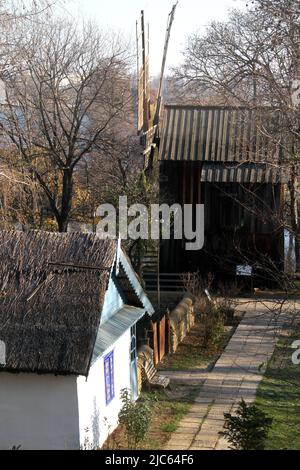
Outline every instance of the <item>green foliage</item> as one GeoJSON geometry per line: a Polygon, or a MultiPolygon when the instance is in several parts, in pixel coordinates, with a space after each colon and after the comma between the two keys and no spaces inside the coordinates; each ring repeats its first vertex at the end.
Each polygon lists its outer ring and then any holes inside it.
{"type": "Polygon", "coordinates": [[[254,404],[248,404],[242,399],[234,416],[229,413],[224,413],[225,420],[224,431],[219,434],[223,436],[228,440],[231,445],[231,449],[242,450],[263,450],[265,446],[265,442],[270,428],[272,424],[272,418],[269,417],[254,404]]]}
{"type": "Polygon", "coordinates": [[[132,400],[130,391],[127,389],[122,389],[121,394],[122,408],[119,414],[119,423],[124,426],[129,450],[137,449],[139,444],[144,440],[150,426],[151,420],[151,409],[150,404],[145,401],[139,400],[135,402],[132,400]]]}
{"type": "Polygon", "coordinates": [[[170,433],[170,434],[176,431],[177,427],[178,427],[178,423],[175,421],[170,421],[172,422],[163,423],[160,427],[161,431],[168,433],[170,433]]]}
{"type": "Polygon", "coordinates": [[[256,404],[271,417],[274,419],[266,441],[266,450],[300,450],[300,369],[299,365],[293,364],[291,357],[295,351],[291,346],[295,340],[300,339],[300,334],[299,325],[297,322],[291,331],[291,336],[287,336],[285,330],[283,335],[278,342],[276,348],[270,361],[268,361],[267,368],[262,381],[259,386],[256,396],[256,404]]]}

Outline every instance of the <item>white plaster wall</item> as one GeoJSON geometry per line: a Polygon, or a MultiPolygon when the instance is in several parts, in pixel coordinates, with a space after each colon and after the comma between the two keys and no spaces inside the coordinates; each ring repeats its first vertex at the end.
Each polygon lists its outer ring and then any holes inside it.
{"type": "Polygon", "coordinates": [[[28,450],[78,449],[79,447],[78,405],[76,380],[75,376],[63,376],[28,374],[23,373],[17,374],[0,372],[0,450],[10,449],[14,446],[21,445],[21,449],[28,450]]]}
{"type": "Polygon", "coordinates": [[[130,388],[130,358],[129,354],[130,346],[130,328],[92,365],[88,378],[78,377],[77,381],[78,387],[79,414],[80,434],[80,438],[81,446],[84,446],[84,442],[87,442],[89,448],[97,448],[101,447],[111,432],[117,427],[118,421],[118,414],[122,406],[120,399],[120,391],[124,388],[130,388]],[[106,406],[105,400],[104,361],[104,357],[114,349],[114,374],[115,398],[106,406]]]}
{"type": "Polygon", "coordinates": [[[111,276],[110,277],[108,287],[105,295],[101,316],[100,325],[101,325],[107,321],[112,315],[124,305],[124,303],[116,286],[111,276]]]}

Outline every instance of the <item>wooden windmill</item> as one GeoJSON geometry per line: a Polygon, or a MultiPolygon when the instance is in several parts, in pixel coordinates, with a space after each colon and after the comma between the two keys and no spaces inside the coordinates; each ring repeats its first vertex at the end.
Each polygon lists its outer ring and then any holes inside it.
{"type": "Polygon", "coordinates": [[[149,24],[145,25],[144,11],[141,11],[140,23],[136,21],[137,68],[138,88],[138,107],[137,128],[141,143],[144,149],[144,164],[145,168],[151,168],[154,155],[154,151],[157,145],[160,115],[162,104],[162,98],[163,82],[167,55],[172,25],[174,20],[175,12],[178,2],[173,6],[171,11],[168,16],[166,33],[164,45],[162,62],[154,113],[151,117],[150,95],[149,60],[149,24]]]}
{"type": "MultiPolygon", "coordinates": [[[[151,108],[151,100],[149,70],[149,25],[145,26],[144,11],[141,11],[140,23],[136,23],[137,64],[138,90],[138,102],[137,125],[138,134],[140,138],[140,143],[143,147],[144,163],[144,168],[146,172],[151,172],[153,164],[155,150],[159,141],[159,128],[160,114],[162,106],[162,100],[163,82],[169,42],[170,38],[171,30],[178,1],[173,7],[168,16],[166,33],[164,45],[161,69],[158,85],[156,99],[151,108]]],[[[147,272],[150,277],[154,275],[157,288],[157,305],[160,310],[160,294],[159,253],[160,249],[158,241],[155,247],[147,251],[142,264],[146,266],[147,272]]]]}

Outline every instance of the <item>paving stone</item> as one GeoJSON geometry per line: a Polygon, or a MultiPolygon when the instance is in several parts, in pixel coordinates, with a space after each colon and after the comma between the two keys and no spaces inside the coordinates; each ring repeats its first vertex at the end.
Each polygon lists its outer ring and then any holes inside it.
{"type": "Polygon", "coordinates": [[[180,435],[181,438],[182,436],[183,435],[191,435],[189,434],[195,435],[196,432],[198,432],[200,425],[200,423],[197,427],[197,425],[192,426],[194,427],[189,427],[181,425],[176,429],[176,434],[180,435]]]}
{"type": "MultiPolygon", "coordinates": [[[[203,417],[202,419],[198,417],[197,418],[192,420],[188,419],[186,422],[184,417],[184,419],[180,421],[179,425],[183,427],[189,427],[190,425],[191,429],[194,425],[195,433],[198,432],[198,431],[200,427],[202,422],[203,422],[203,417]]],[[[174,432],[173,436],[175,434],[174,432]]]]}
{"type": "Polygon", "coordinates": [[[217,449],[215,450],[230,450],[230,446],[226,439],[222,437],[220,437],[219,441],[217,443],[215,448],[217,449]]]}
{"type": "Polygon", "coordinates": [[[198,408],[193,408],[194,405],[193,404],[187,416],[189,416],[189,419],[192,419],[200,416],[202,417],[206,416],[210,408],[208,407],[203,407],[203,409],[202,410],[198,408]]]}
{"type": "Polygon", "coordinates": [[[225,386],[229,386],[236,387],[241,385],[242,379],[238,380],[233,378],[232,379],[228,378],[225,378],[223,381],[223,385],[225,386]]]}
{"type": "Polygon", "coordinates": [[[199,429],[201,421],[199,422],[198,418],[196,422],[196,419],[194,422],[189,420],[185,418],[180,421],[180,425],[177,429],[178,432],[181,428],[186,430],[191,429],[196,431],[199,429]]]}
{"type": "Polygon", "coordinates": [[[201,444],[206,446],[213,447],[215,446],[218,440],[218,435],[214,435],[204,434],[204,433],[200,435],[196,435],[191,445],[199,445],[201,444]]]}
{"type": "Polygon", "coordinates": [[[223,426],[220,426],[216,427],[211,424],[207,421],[205,421],[200,430],[198,433],[197,435],[196,433],[195,439],[201,439],[203,435],[204,436],[213,440],[213,439],[217,440],[218,438],[218,432],[221,431],[223,426]]]}
{"type": "Polygon", "coordinates": [[[170,442],[165,446],[165,448],[169,449],[169,446],[178,446],[182,448],[183,449],[189,448],[193,441],[193,436],[189,435],[182,438],[177,436],[171,438],[170,442]]]}
{"type": "Polygon", "coordinates": [[[231,402],[227,405],[223,403],[217,403],[213,405],[209,412],[208,417],[212,416],[216,417],[219,416],[223,416],[223,413],[227,411],[231,405],[231,402]]]}
{"type": "MultiPolygon", "coordinates": [[[[185,419],[188,421],[186,422],[195,423],[199,423],[199,425],[200,425],[207,412],[199,413],[193,413],[189,412],[186,416],[185,419]]],[[[181,425],[181,422],[180,423],[181,425]]]]}
{"type": "Polygon", "coordinates": [[[209,420],[212,424],[214,426],[219,426],[220,424],[222,425],[224,421],[224,416],[223,412],[218,414],[213,414],[209,413],[206,419],[207,422],[209,420]]]}
{"type": "Polygon", "coordinates": [[[209,447],[208,445],[204,445],[200,444],[201,445],[194,445],[188,448],[190,449],[187,450],[195,451],[202,450],[200,451],[205,451],[205,450],[209,451],[214,450],[214,447],[209,447]]]}
{"type": "Polygon", "coordinates": [[[189,446],[183,445],[176,445],[172,443],[165,445],[165,450],[171,450],[169,451],[176,450],[188,450],[189,448],[189,446]]]}

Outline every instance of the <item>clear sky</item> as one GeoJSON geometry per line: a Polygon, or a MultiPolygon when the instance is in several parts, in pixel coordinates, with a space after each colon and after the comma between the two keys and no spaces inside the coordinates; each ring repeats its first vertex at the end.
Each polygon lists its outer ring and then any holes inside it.
{"type": "MultiPolygon", "coordinates": [[[[66,9],[74,18],[79,17],[91,18],[102,26],[112,28],[131,36],[135,41],[135,23],[140,15],[140,10],[145,9],[145,18],[150,24],[150,71],[151,75],[159,74],[168,15],[175,0],[67,0],[64,4],[66,9]]],[[[211,20],[226,20],[228,10],[232,8],[245,8],[245,0],[179,0],[173,26],[169,49],[167,66],[175,65],[180,62],[182,50],[187,36],[196,29],[204,33],[205,27],[211,20]]]]}

